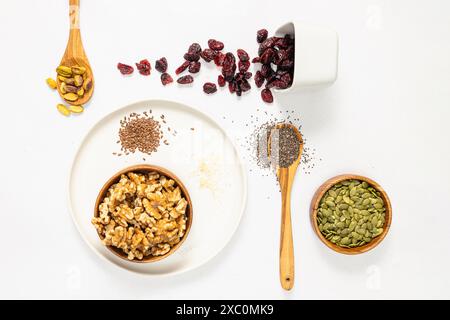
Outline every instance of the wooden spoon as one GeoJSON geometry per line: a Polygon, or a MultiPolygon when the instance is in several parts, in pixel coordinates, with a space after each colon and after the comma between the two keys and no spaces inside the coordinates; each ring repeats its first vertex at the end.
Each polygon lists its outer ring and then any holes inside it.
{"type": "MultiPolygon", "coordinates": [[[[74,102],[66,101],[73,105],[82,105],[89,101],[94,91],[94,79],[92,70],[82,44],[79,23],[79,10],[80,0],[69,0],[70,34],[69,32],[69,37],[65,52],[60,64],[69,67],[75,66],[76,65],[81,66],[86,68],[86,76],[92,80],[92,88],[76,101],[74,102]]],[[[58,90],[59,94],[63,99],[63,94],[60,90],[60,85],[61,81],[57,78],[58,90]]]]}
{"type": "Polygon", "coordinates": [[[291,213],[290,203],[291,201],[291,192],[292,186],[297,169],[300,162],[303,149],[303,142],[302,135],[296,127],[290,124],[281,123],[271,130],[268,143],[268,153],[270,158],[272,146],[272,136],[278,129],[285,128],[292,128],[300,141],[299,152],[296,160],[288,167],[281,167],[277,164],[276,171],[280,186],[282,198],[282,216],[281,225],[280,248],[280,278],[281,286],[286,290],[292,289],[294,285],[294,252],[292,232],[291,213]]]}

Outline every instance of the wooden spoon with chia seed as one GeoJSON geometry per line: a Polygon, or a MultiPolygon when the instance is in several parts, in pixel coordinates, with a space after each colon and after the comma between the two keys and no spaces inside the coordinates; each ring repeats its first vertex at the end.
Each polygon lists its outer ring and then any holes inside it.
{"type": "Polygon", "coordinates": [[[294,285],[294,276],[295,272],[294,265],[294,252],[292,232],[291,213],[290,203],[291,201],[291,192],[292,186],[297,169],[300,162],[303,149],[303,141],[302,136],[298,129],[293,125],[285,123],[279,123],[270,132],[268,139],[268,154],[270,161],[276,172],[280,186],[282,199],[282,214],[280,244],[280,278],[281,286],[286,290],[292,289],[294,285]]]}
{"type": "MultiPolygon", "coordinates": [[[[79,22],[79,12],[80,0],[69,0],[70,34],[69,32],[69,37],[65,52],[60,64],[67,67],[80,66],[85,68],[86,78],[90,78],[92,82],[91,88],[85,92],[83,96],[74,101],[66,101],[73,105],[82,105],[89,101],[94,91],[94,80],[93,73],[82,43],[79,22]]],[[[65,94],[60,91],[61,82],[57,77],[57,86],[60,96],[64,99],[63,95],[65,94]]]]}

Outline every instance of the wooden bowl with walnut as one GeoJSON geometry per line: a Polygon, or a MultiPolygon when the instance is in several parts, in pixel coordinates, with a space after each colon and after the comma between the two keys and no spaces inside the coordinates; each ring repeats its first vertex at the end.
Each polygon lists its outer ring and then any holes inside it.
{"type": "Polygon", "coordinates": [[[166,258],[175,252],[185,241],[191,228],[193,217],[192,201],[186,188],[179,178],[167,169],[158,166],[144,164],[129,167],[122,170],[113,175],[103,186],[98,195],[95,203],[93,223],[101,240],[113,254],[125,260],[136,263],[146,263],[155,262],[166,258]],[[124,184],[129,178],[130,182],[127,186],[136,192],[131,197],[132,191],[124,191],[127,197],[121,196],[124,202],[113,210],[117,214],[113,215],[109,206],[115,206],[110,201],[119,202],[120,191],[117,187],[121,177],[125,177],[124,184]],[[158,183],[148,184],[149,178],[159,176],[168,178],[162,182],[167,184],[158,183]],[[110,190],[118,190],[112,198],[110,190]],[[159,242],[155,239],[165,239],[166,242],[159,242]],[[154,197],[159,197],[163,200],[155,201],[154,197]],[[109,204],[104,202],[107,197],[109,204]],[[124,252],[123,245],[128,252],[124,252]],[[117,239],[122,239],[119,244],[117,239]],[[133,189],[133,183],[137,188],[133,189]],[[122,206],[126,209],[122,212],[122,206]],[[167,235],[171,233],[171,238],[167,235]],[[110,224],[113,219],[114,223],[110,224]]]}

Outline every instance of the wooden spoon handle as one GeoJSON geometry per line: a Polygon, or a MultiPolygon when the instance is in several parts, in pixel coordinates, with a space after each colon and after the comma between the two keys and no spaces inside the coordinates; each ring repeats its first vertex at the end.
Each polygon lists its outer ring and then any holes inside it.
{"type": "Polygon", "coordinates": [[[286,290],[292,289],[294,285],[294,251],[292,231],[291,214],[290,202],[291,198],[291,190],[292,178],[290,177],[289,170],[281,169],[279,179],[282,196],[282,215],[281,226],[280,249],[280,280],[282,287],[286,290]]]}
{"type": "Polygon", "coordinates": [[[70,23],[70,27],[71,31],[77,29],[79,29],[79,12],[80,0],[69,0],[69,11],[70,23]]]}

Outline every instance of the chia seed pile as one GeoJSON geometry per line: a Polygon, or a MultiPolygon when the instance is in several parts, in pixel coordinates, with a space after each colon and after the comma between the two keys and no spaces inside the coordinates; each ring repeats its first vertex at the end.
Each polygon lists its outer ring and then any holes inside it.
{"type": "Polygon", "coordinates": [[[286,168],[293,164],[298,158],[302,141],[300,141],[296,133],[293,128],[289,127],[283,127],[278,129],[276,128],[271,128],[271,133],[269,137],[270,141],[270,161],[273,167],[277,167],[286,168]]]}
{"type": "MultiPolygon", "coordinates": [[[[294,116],[294,110],[281,111],[277,114],[257,109],[256,112],[245,125],[253,130],[241,141],[241,145],[247,152],[248,156],[245,156],[263,176],[272,176],[274,172],[274,168],[272,164],[279,162],[272,160],[268,157],[268,139],[271,131],[278,123],[287,123],[296,126],[302,134],[302,128],[299,117],[294,116]]],[[[300,161],[300,168],[306,175],[310,174],[317,162],[323,160],[316,157],[316,149],[308,145],[307,139],[303,136],[303,150],[300,161]]],[[[281,167],[287,166],[292,163],[289,161],[295,161],[298,153],[299,142],[297,138],[297,143],[290,147],[292,149],[291,156],[284,159],[279,159],[281,167]]],[[[272,149],[272,155],[275,151],[272,149]]],[[[254,172],[254,169],[249,170],[254,172]]]]}

